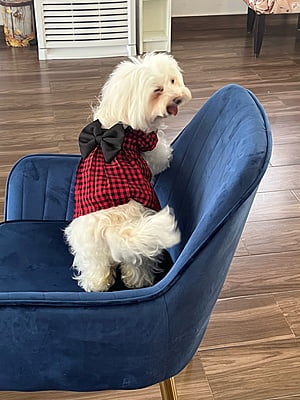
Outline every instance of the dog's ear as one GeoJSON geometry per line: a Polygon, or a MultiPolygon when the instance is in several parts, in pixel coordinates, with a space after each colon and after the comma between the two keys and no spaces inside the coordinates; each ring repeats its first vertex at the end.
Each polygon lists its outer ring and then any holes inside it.
{"type": "Polygon", "coordinates": [[[126,125],[130,125],[135,129],[148,130],[148,124],[146,116],[150,93],[153,89],[150,84],[152,76],[142,63],[135,63],[130,60],[126,60],[118,64],[115,68],[104,85],[101,92],[98,106],[94,111],[94,119],[99,119],[107,129],[119,121],[126,125]]]}

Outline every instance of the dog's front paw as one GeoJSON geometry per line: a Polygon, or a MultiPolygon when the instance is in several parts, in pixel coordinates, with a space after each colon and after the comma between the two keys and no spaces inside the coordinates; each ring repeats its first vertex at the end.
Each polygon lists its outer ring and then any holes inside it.
{"type": "Polygon", "coordinates": [[[173,157],[173,151],[170,145],[167,140],[165,135],[163,131],[158,131],[158,142],[156,147],[151,151],[146,152],[141,154],[146,161],[153,175],[160,173],[169,167],[173,157]]]}

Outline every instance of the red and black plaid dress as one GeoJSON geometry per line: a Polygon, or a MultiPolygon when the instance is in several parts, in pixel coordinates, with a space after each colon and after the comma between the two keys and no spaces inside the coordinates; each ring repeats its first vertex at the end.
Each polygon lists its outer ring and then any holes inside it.
{"type": "Polygon", "coordinates": [[[128,203],[131,198],[147,207],[157,211],[161,209],[158,199],[151,184],[152,173],[146,162],[141,156],[141,152],[150,151],[155,148],[158,140],[157,133],[153,132],[146,134],[141,131],[129,131],[125,135],[121,151],[117,155],[111,163],[106,163],[100,146],[96,147],[86,158],[81,160],[77,172],[75,187],[75,201],[74,218],[96,211],[128,203]]]}

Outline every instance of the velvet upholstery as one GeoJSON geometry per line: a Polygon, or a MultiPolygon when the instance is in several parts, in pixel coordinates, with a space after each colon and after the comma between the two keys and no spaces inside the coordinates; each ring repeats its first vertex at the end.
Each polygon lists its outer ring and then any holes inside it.
{"type": "Polygon", "coordinates": [[[74,186],[77,168],[80,160],[80,156],[76,155],[46,154],[30,155],[19,160],[12,169],[7,180],[5,210],[4,216],[5,220],[22,220],[26,219],[37,220],[71,220],[73,216],[74,204],[74,186]]]}
{"type": "Polygon", "coordinates": [[[133,389],[151,385],[175,375],[191,360],[201,341],[213,308],[223,284],[259,183],[267,167],[271,151],[271,136],[269,124],[263,108],[252,93],[237,85],[228,85],[212,96],[174,142],[174,158],[171,168],[158,177],[155,187],[162,204],[169,204],[174,210],[182,235],[182,242],[170,251],[174,264],[165,277],[152,287],[140,289],[115,291],[104,293],[86,293],[79,289],[73,280],[70,268],[72,259],[63,240],[62,231],[71,212],[72,181],[80,157],[65,155],[43,155],[26,157],[17,164],[9,177],[6,210],[6,221],[0,227],[0,362],[5,368],[0,367],[0,390],[63,390],[90,391],[110,389],[133,389]]]}

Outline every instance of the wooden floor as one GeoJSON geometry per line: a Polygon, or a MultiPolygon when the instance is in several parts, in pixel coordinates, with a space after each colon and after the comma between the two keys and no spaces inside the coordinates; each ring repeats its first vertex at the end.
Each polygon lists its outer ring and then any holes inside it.
{"type": "MultiPolygon", "coordinates": [[[[172,50],[185,72],[185,79],[193,94],[193,101],[183,109],[181,115],[170,122],[168,132],[170,139],[174,137],[213,92],[228,83],[238,83],[252,90],[258,97],[268,113],[274,137],[274,148],[270,166],[262,183],[219,301],[216,306],[206,335],[199,350],[192,361],[177,378],[179,400],[300,400],[300,32],[296,32],[296,16],[267,16],[267,27],[260,59],[252,57],[252,41],[245,31],[245,16],[188,18],[174,20],[172,50]]],[[[2,208],[6,175],[14,162],[23,155],[36,152],[77,152],[77,136],[90,115],[90,107],[108,74],[119,59],[108,59],[38,62],[35,48],[17,49],[6,48],[2,42],[0,49],[0,133],[1,137],[0,158],[0,195],[2,208]]],[[[52,399],[103,400],[121,399],[126,400],[159,399],[158,385],[141,391],[129,392],[107,392],[83,394],[57,392],[26,394],[1,392],[0,400],[48,400],[52,399]]]]}

